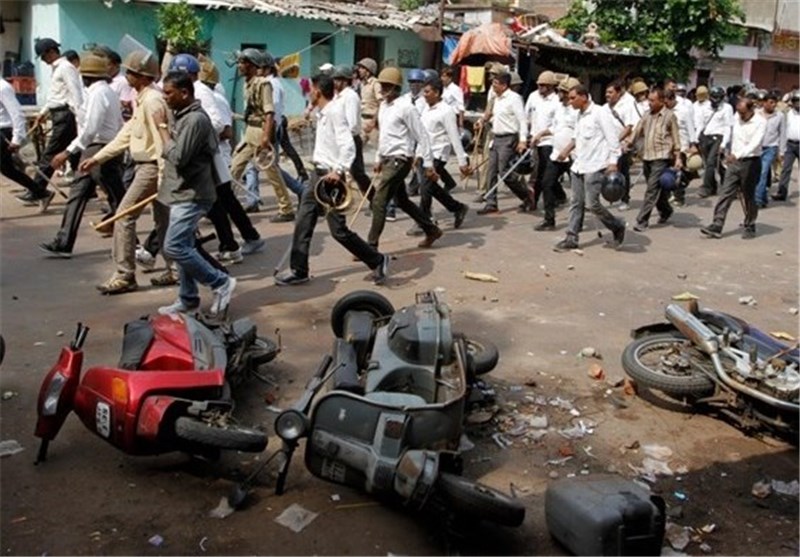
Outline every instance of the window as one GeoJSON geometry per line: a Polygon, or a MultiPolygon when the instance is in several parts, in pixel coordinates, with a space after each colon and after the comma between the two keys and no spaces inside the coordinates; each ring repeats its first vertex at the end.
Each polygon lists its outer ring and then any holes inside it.
{"type": "Polygon", "coordinates": [[[312,75],[322,65],[328,63],[333,63],[334,57],[333,39],[329,34],[319,33],[312,33],[310,43],[312,45],[310,51],[310,60],[312,75]]]}

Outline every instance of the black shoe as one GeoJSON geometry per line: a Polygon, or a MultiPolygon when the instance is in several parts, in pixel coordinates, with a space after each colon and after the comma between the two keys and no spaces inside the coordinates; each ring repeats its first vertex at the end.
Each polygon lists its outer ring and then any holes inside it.
{"type": "Polygon", "coordinates": [[[562,252],[569,251],[574,249],[578,249],[579,245],[578,245],[577,241],[569,237],[568,237],[558,243],[554,246],[553,250],[557,252],[562,252]]]}
{"type": "Polygon", "coordinates": [[[295,213],[290,213],[282,214],[278,214],[273,216],[269,221],[277,223],[284,222],[291,222],[295,220],[295,213]]]}
{"type": "Polygon", "coordinates": [[[71,253],[60,246],[56,241],[51,241],[53,242],[39,244],[39,248],[50,256],[67,259],[71,258],[71,253]]]}
{"type": "Polygon", "coordinates": [[[698,197],[703,198],[707,198],[714,194],[711,193],[706,190],[701,189],[701,190],[698,191],[698,197]]]}
{"type": "Polygon", "coordinates": [[[46,212],[56,193],[48,190],[42,198],[38,199],[38,203],[41,214],[42,213],[46,212]]]}
{"type": "Polygon", "coordinates": [[[783,194],[775,193],[777,194],[773,194],[770,196],[772,200],[777,201],[786,201],[787,199],[787,195],[783,194]]]}
{"type": "Polygon", "coordinates": [[[717,239],[721,238],[722,228],[720,225],[712,224],[701,228],[700,231],[701,233],[709,237],[717,239]]]}
{"type": "Polygon", "coordinates": [[[305,283],[309,281],[309,277],[300,275],[296,273],[291,269],[283,274],[274,277],[274,281],[276,285],[283,286],[292,286],[301,284],[305,283]]]}
{"type": "Polygon", "coordinates": [[[638,222],[634,225],[633,230],[637,232],[642,232],[646,231],[649,227],[649,224],[645,222],[646,223],[638,223],[638,222]]]}
{"type": "Polygon", "coordinates": [[[498,213],[499,211],[498,207],[495,205],[491,205],[487,204],[476,212],[477,214],[482,215],[493,213],[498,213]]]}
{"type": "Polygon", "coordinates": [[[373,281],[375,285],[384,285],[388,275],[389,256],[384,254],[381,264],[374,269],[373,270],[373,281]]]}
{"type": "Polygon", "coordinates": [[[420,236],[424,235],[424,231],[422,229],[419,225],[415,223],[410,229],[406,231],[406,235],[409,236],[420,236]]]}
{"type": "Polygon", "coordinates": [[[660,215],[658,220],[658,224],[663,224],[667,223],[674,212],[674,210],[670,210],[669,212],[660,215]]]}
{"type": "Polygon", "coordinates": [[[397,221],[396,212],[395,210],[391,210],[386,212],[385,220],[389,222],[395,222],[397,221]]]}
{"type": "Polygon", "coordinates": [[[25,193],[16,197],[17,200],[21,202],[25,206],[32,206],[37,204],[41,196],[35,196],[31,191],[26,191],[25,193]]]}
{"type": "Polygon", "coordinates": [[[427,234],[423,240],[418,244],[418,247],[423,248],[428,248],[432,246],[435,241],[442,237],[443,233],[440,228],[436,227],[431,233],[427,234]]]}
{"type": "Polygon", "coordinates": [[[742,233],[742,239],[752,239],[756,237],[756,232],[755,227],[745,227],[742,233]]]}
{"type": "Polygon", "coordinates": [[[260,206],[258,203],[254,203],[254,204],[244,207],[244,211],[249,214],[258,213],[260,210],[260,206]]]}
{"type": "Polygon", "coordinates": [[[532,212],[536,210],[536,205],[530,201],[526,200],[521,203],[517,208],[517,213],[525,213],[532,212]]]}
{"type": "Polygon", "coordinates": [[[548,231],[555,230],[556,226],[554,221],[545,220],[540,223],[534,227],[534,231],[548,231]]]}
{"type": "Polygon", "coordinates": [[[462,204],[460,208],[455,212],[454,217],[454,228],[459,229],[463,224],[465,218],[469,210],[469,208],[466,204],[462,204]]]}
{"type": "Polygon", "coordinates": [[[624,240],[625,234],[625,228],[626,227],[622,226],[613,231],[613,238],[609,243],[608,241],[608,246],[614,249],[619,249],[622,245],[624,240]]]}

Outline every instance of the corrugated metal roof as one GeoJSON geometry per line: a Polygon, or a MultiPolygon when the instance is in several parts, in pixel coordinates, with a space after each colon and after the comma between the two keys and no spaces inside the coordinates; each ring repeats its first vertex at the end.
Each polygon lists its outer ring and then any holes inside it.
{"type": "MultiPolygon", "coordinates": [[[[376,1],[352,2],[325,0],[187,0],[187,4],[208,9],[237,10],[247,10],[279,17],[294,17],[315,20],[324,20],[336,26],[358,26],[374,28],[389,28],[414,31],[416,26],[426,26],[436,24],[439,10],[433,10],[429,7],[424,7],[417,10],[403,11],[391,4],[376,1]]],[[[178,0],[122,0],[126,2],[174,3],[178,0]]],[[[110,3],[114,0],[105,0],[110,3]]]]}

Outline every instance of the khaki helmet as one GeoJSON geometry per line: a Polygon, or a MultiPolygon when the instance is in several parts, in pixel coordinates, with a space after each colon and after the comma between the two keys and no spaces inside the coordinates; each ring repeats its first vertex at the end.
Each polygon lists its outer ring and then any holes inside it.
{"type": "Polygon", "coordinates": [[[378,72],[378,68],[377,63],[374,59],[370,58],[362,58],[356,65],[363,67],[370,72],[371,75],[376,75],[378,72]]]}
{"type": "Polygon", "coordinates": [[[93,52],[84,52],[80,57],[80,64],[79,71],[81,76],[99,78],[109,78],[109,59],[106,57],[93,52]]]}
{"type": "Polygon", "coordinates": [[[703,162],[702,157],[696,153],[688,157],[686,165],[687,170],[694,172],[698,172],[703,166],[703,162]]]}
{"type": "Polygon", "coordinates": [[[708,100],[709,96],[709,91],[706,86],[700,85],[696,90],[695,95],[697,100],[702,101],[708,100]]]}
{"type": "Polygon", "coordinates": [[[402,87],[403,79],[402,74],[398,68],[394,67],[388,67],[383,69],[377,77],[377,81],[380,83],[390,84],[398,87],[402,87]]]}
{"type": "Polygon", "coordinates": [[[487,64],[486,71],[491,74],[498,75],[498,74],[507,72],[507,67],[499,62],[489,62],[487,64]]]}
{"type": "Polygon", "coordinates": [[[537,79],[537,85],[548,85],[553,86],[558,85],[559,82],[554,72],[547,70],[542,72],[541,72],[537,79]]]}
{"type": "Polygon", "coordinates": [[[580,85],[580,82],[576,77],[568,77],[560,82],[558,86],[559,90],[567,92],[576,86],[580,85]]]}
{"type": "Polygon", "coordinates": [[[157,80],[159,73],[159,65],[157,59],[151,52],[143,50],[135,50],[127,55],[122,65],[122,67],[128,71],[133,73],[151,77],[157,80]]]}
{"type": "Polygon", "coordinates": [[[645,82],[641,81],[637,81],[631,85],[630,90],[631,94],[635,96],[642,93],[648,92],[649,88],[645,82]]]}
{"type": "Polygon", "coordinates": [[[198,79],[203,82],[215,85],[218,84],[220,79],[218,70],[214,62],[209,58],[203,55],[200,60],[200,71],[198,74],[198,79]]]}
{"type": "Polygon", "coordinates": [[[517,71],[513,71],[511,72],[510,73],[511,77],[510,86],[515,86],[524,84],[520,76],[517,71]]]}

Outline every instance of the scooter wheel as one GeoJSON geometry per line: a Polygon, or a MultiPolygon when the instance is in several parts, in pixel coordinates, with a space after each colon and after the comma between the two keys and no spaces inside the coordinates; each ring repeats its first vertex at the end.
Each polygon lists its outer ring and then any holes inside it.
{"type": "Polygon", "coordinates": [[[515,527],[521,525],[525,516],[525,507],[518,501],[497,490],[477,483],[463,477],[447,473],[441,473],[436,485],[436,489],[439,496],[447,504],[447,508],[451,509],[456,513],[468,517],[490,521],[502,525],[515,527]]]}
{"type": "Polygon", "coordinates": [[[372,314],[375,318],[388,317],[395,313],[395,309],[391,302],[384,296],[373,291],[359,290],[350,293],[344,296],[336,303],[331,312],[331,324],[335,337],[341,337],[344,331],[345,316],[350,311],[363,311],[372,314]]]}
{"type": "Polygon", "coordinates": [[[499,360],[499,351],[497,347],[494,343],[478,338],[470,338],[460,333],[454,333],[454,335],[463,338],[467,355],[467,361],[468,371],[471,375],[478,376],[490,372],[496,367],[499,360]]]}
{"type": "Polygon", "coordinates": [[[222,428],[210,425],[205,422],[189,417],[179,417],[175,423],[175,430],[176,436],[186,441],[227,450],[237,450],[247,452],[261,452],[267,447],[267,437],[265,433],[255,429],[236,427],[222,428]]]}

